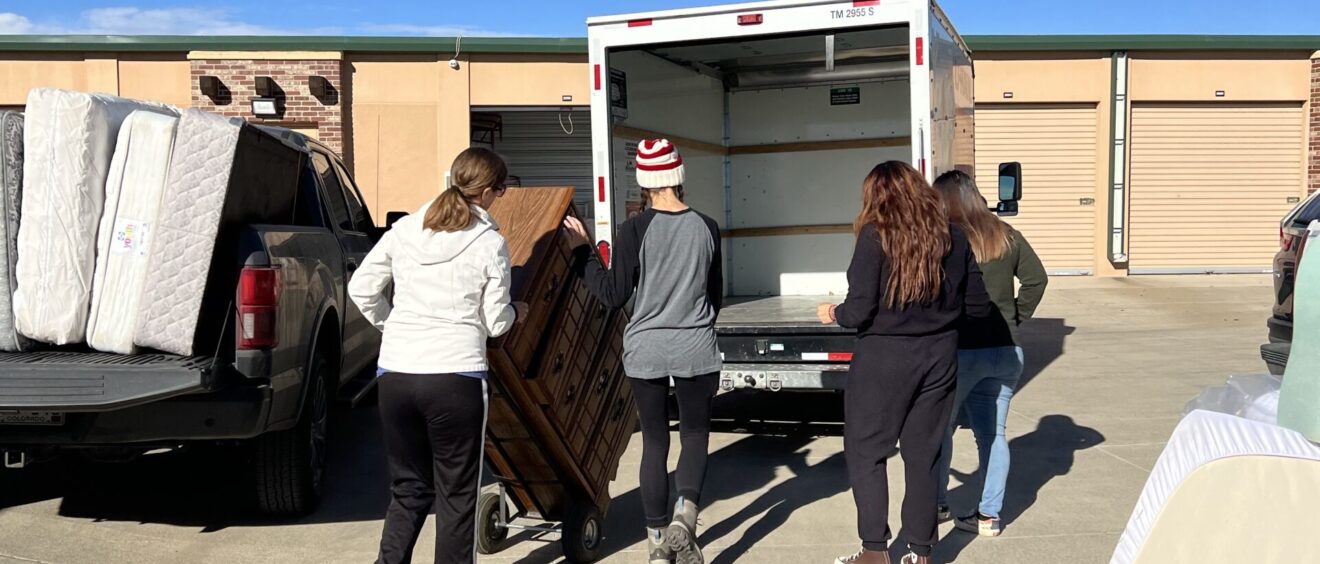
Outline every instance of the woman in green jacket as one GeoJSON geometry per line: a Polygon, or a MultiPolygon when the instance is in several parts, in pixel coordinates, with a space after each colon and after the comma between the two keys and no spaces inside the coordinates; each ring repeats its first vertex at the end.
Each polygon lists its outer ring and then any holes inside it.
{"type": "MultiPolygon", "coordinates": [[[[971,177],[959,170],[941,175],[933,185],[943,198],[951,222],[965,231],[982,272],[986,288],[999,314],[985,320],[969,320],[960,331],[958,369],[954,408],[955,415],[965,408],[976,440],[980,457],[980,471],[984,473],[983,488],[977,510],[956,518],[956,528],[984,536],[998,536],[1002,531],[1001,515],[1010,463],[1009,447],[1005,435],[1009,405],[1023,371],[1024,357],[1018,336],[1018,326],[1033,315],[1042,298],[1048,279],[1041,262],[1024,236],[991,212],[971,177]],[[1015,281],[1021,285],[1015,293],[1015,281]]],[[[950,423],[941,455],[938,504],[941,518],[948,514],[947,491],[953,427],[950,423]]]]}

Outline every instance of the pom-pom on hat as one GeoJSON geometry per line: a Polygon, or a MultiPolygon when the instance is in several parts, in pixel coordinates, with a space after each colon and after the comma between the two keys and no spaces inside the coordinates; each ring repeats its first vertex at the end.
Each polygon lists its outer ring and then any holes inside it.
{"type": "Polygon", "coordinates": [[[637,149],[636,164],[637,181],[640,186],[647,189],[656,189],[679,186],[683,184],[685,179],[685,171],[681,156],[675,146],[668,139],[649,139],[640,141],[637,149]]]}

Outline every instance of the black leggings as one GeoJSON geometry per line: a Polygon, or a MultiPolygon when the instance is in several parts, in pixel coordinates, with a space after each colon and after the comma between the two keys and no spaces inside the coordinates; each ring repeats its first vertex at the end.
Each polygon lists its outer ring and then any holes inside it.
{"type": "MultiPolygon", "coordinates": [[[[670,500],[667,464],[670,440],[667,395],[669,388],[669,378],[651,379],[629,378],[639,411],[643,442],[643,450],[640,468],[640,486],[643,507],[648,527],[657,528],[668,525],[670,500]]],[[[699,505],[707,464],[712,401],[719,386],[719,373],[686,378],[674,378],[674,387],[679,409],[681,451],[675,478],[677,495],[699,505]]]]}
{"type": "Polygon", "coordinates": [[[385,517],[378,564],[411,563],[413,550],[427,516],[433,511],[437,516],[435,558],[436,564],[471,564],[475,561],[474,540],[487,399],[484,380],[452,374],[415,374],[388,373],[380,377],[378,388],[380,415],[391,480],[391,501],[385,517]]]}

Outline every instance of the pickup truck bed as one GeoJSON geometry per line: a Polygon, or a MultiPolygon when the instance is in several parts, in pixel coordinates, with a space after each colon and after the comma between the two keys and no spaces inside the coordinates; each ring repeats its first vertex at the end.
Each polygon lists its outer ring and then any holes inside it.
{"type": "Polygon", "coordinates": [[[86,352],[44,352],[0,353],[0,405],[19,409],[65,412],[93,412],[124,408],[184,394],[207,390],[214,385],[214,360],[210,357],[185,357],[160,354],[126,355],[86,352]]]}

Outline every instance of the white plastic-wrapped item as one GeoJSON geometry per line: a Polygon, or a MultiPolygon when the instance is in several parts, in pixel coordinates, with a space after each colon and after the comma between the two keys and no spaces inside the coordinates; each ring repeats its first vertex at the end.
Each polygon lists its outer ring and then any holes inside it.
{"type": "Polygon", "coordinates": [[[120,126],[133,111],[149,111],[172,116],[178,113],[168,106],[103,95],[52,89],[34,89],[29,93],[26,110],[24,180],[18,243],[19,256],[16,266],[18,286],[14,296],[14,313],[18,333],[35,340],[59,345],[82,342],[85,338],[95,261],[96,241],[104,204],[106,180],[120,126]]]}
{"type": "Polygon", "coordinates": [[[175,139],[177,118],[139,110],[125,120],[119,134],[106,185],[106,199],[99,230],[90,314],[87,330],[87,343],[96,350],[126,354],[134,352],[133,342],[143,287],[147,281],[149,252],[175,139]]]}
{"type": "Polygon", "coordinates": [[[1280,377],[1267,374],[1235,375],[1230,377],[1225,385],[1208,388],[1187,404],[1183,415],[1188,414],[1195,410],[1202,410],[1233,415],[1254,421],[1272,424],[1277,423],[1279,395],[1282,381],[1280,377]]]}

